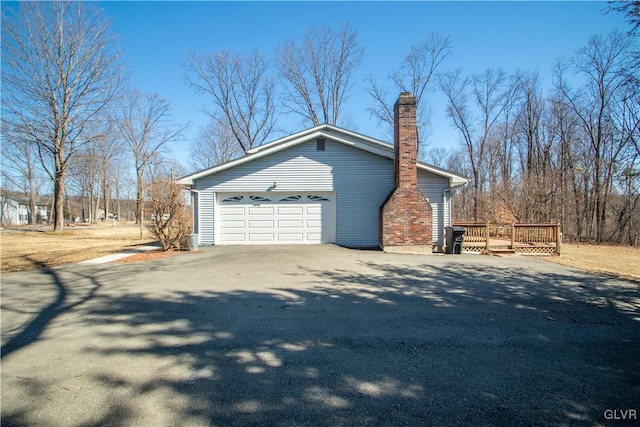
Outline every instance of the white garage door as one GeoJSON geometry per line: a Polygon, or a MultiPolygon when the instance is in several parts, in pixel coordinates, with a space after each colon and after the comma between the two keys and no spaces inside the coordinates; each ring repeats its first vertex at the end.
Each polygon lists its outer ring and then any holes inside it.
{"type": "Polygon", "coordinates": [[[335,242],[335,202],[333,193],[295,194],[218,194],[217,235],[216,244],[315,244],[335,242]]]}

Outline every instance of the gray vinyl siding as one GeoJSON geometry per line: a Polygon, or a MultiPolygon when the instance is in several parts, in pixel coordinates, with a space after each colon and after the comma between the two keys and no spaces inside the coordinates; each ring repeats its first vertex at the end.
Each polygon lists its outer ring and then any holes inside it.
{"type": "Polygon", "coordinates": [[[305,193],[334,191],[336,195],[336,243],[345,246],[377,246],[379,242],[378,233],[378,222],[379,208],[393,187],[394,175],[392,160],[325,138],[325,151],[316,151],[316,141],[312,140],[272,154],[199,179],[195,181],[195,189],[200,191],[200,244],[205,245],[214,244],[214,211],[215,193],[257,193],[273,191],[282,193],[301,192],[305,193]],[[276,188],[272,189],[275,181],[276,188]]]}
{"type": "Polygon", "coordinates": [[[199,232],[200,236],[199,239],[201,245],[214,245],[214,207],[215,193],[211,191],[200,191],[200,215],[199,232]]]}
{"type": "Polygon", "coordinates": [[[340,149],[334,149],[338,154],[334,159],[334,183],[336,194],[336,215],[337,219],[336,228],[337,244],[354,247],[379,247],[379,209],[394,187],[394,169],[393,160],[339,144],[334,144],[340,149]]]}
{"type": "Polygon", "coordinates": [[[432,211],[433,221],[432,226],[433,240],[434,244],[439,245],[444,244],[444,227],[447,226],[448,207],[445,206],[444,195],[444,191],[450,188],[449,181],[447,177],[440,176],[424,170],[418,169],[418,186],[424,195],[429,201],[432,207],[432,211]]]}

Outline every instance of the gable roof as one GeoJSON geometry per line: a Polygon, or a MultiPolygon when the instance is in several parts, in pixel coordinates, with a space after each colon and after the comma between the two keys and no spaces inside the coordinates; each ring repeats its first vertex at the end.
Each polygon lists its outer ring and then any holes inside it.
{"type": "MultiPolygon", "coordinates": [[[[182,185],[192,186],[195,180],[226,170],[302,143],[319,138],[330,139],[358,149],[391,159],[395,157],[393,146],[388,143],[351,131],[328,124],[324,124],[285,137],[249,150],[245,156],[181,178],[177,182],[182,185]]],[[[452,187],[464,186],[468,182],[467,178],[422,162],[417,162],[417,168],[448,178],[452,187]]]]}

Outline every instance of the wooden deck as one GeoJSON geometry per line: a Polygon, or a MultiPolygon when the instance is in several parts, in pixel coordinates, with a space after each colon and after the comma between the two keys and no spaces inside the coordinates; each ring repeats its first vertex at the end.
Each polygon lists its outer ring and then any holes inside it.
{"type": "Polygon", "coordinates": [[[495,254],[521,253],[540,254],[550,254],[561,255],[561,227],[559,223],[553,224],[513,224],[503,225],[487,223],[457,223],[453,225],[464,227],[465,232],[462,250],[495,254]]]}

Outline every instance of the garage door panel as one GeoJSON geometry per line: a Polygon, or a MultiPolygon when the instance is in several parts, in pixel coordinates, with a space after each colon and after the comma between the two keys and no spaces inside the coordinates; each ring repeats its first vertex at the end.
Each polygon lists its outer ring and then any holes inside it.
{"type": "Polygon", "coordinates": [[[273,233],[249,233],[249,241],[254,242],[273,242],[275,241],[275,237],[273,233]]]}
{"type": "Polygon", "coordinates": [[[295,220],[291,219],[293,220],[278,220],[278,227],[281,228],[302,228],[304,224],[304,221],[300,219],[301,220],[295,220]]]}
{"type": "Polygon", "coordinates": [[[225,217],[224,215],[225,221],[225,222],[229,222],[233,221],[237,222],[244,223],[246,219],[246,216],[244,215],[226,215],[225,217]]]}
{"type": "Polygon", "coordinates": [[[319,220],[307,220],[306,222],[307,228],[316,229],[322,230],[322,220],[318,219],[319,220]]]}
{"type": "Polygon", "coordinates": [[[274,229],[274,221],[272,220],[249,220],[249,228],[252,229],[274,229]]]}
{"type": "Polygon", "coordinates": [[[238,215],[242,217],[246,214],[245,207],[239,206],[221,206],[220,209],[220,214],[223,215],[227,216],[232,215],[238,215]]]}
{"type": "Polygon", "coordinates": [[[307,214],[316,215],[321,215],[322,213],[322,206],[318,205],[319,206],[307,206],[306,208],[306,212],[307,214]]]}
{"type": "Polygon", "coordinates": [[[249,208],[249,215],[252,216],[257,215],[272,216],[274,213],[274,207],[262,206],[257,207],[253,206],[249,208]]]}
{"type": "Polygon", "coordinates": [[[231,219],[233,220],[227,220],[221,223],[220,227],[223,229],[244,229],[245,225],[245,221],[243,220],[235,220],[231,219]]]}
{"type": "Polygon", "coordinates": [[[243,233],[221,233],[220,236],[220,241],[223,242],[244,242],[245,240],[245,234],[243,233]]]}
{"type": "Polygon", "coordinates": [[[218,221],[219,238],[218,243],[227,244],[328,243],[333,242],[335,238],[335,216],[334,197],[330,195],[282,195],[277,197],[240,194],[221,194],[219,198],[218,221]]]}
{"type": "Polygon", "coordinates": [[[279,215],[302,215],[304,212],[304,208],[301,206],[289,206],[285,207],[278,207],[277,211],[279,215]]]}
{"type": "Polygon", "coordinates": [[[285,242],[303,242],[304,240],[304,233],[299,232],[301,233],[279,233],[278,236],[278,241],[285,242]]]}

